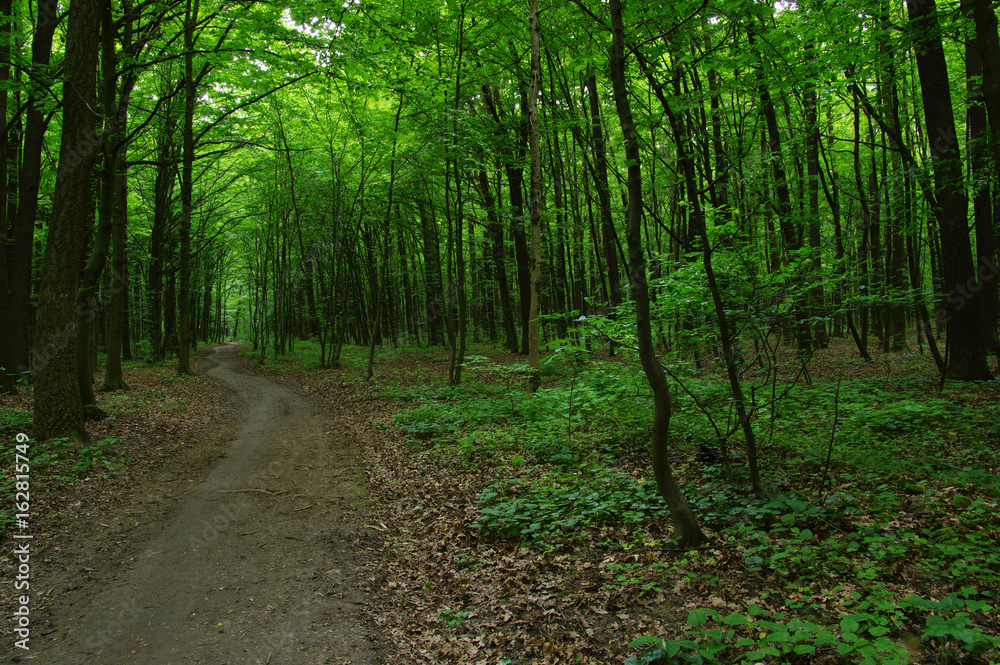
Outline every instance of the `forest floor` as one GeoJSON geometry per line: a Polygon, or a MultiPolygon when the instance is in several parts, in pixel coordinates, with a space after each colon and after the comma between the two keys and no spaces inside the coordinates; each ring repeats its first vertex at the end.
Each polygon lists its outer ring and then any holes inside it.
{"type": "MultiPolygon", "coordinates": [[[[897,607],[889,598],[951,599],[960,589],[973,611],[941,614],[975,646],[1000,634],[998,614],[975,598],[980,579],[989,588],[1000,572],[999,427],[988,425],[998,402],[995,387],[953,398],[954,409],[935,397],[933,364],[920,354],[880,355],[864,364],[843,344],[817,355],[809,371],[828,385],[823,408],[840,400],[845,443],[824,501],[814,456],[825,454],[831,419],[815,414],[819,452],[767,445],[768,483],[777,498],[769,503],[745,499],[745,487],[720,482],[721,468],[695,462],[685,421],[695,417],[680,408],[672,460],[714,544],[693,554],[673,551],[662,509],[651,507],[644,388],[622,360],[603,357],[591,367],[622,368],[609,382],[550,364],[549,391],[533,401],[519,387],[518,356],[478,349],[459,388],[448,388],[445,349],[381,350],[374,382],[361,383],[364,349],[345,348],[345,367],[317,369],[315,344],[299,344],[295,353],[258,364],[250,352],[227,345],[199,353],[195,377],[175,377],[172,367],[134,366],[127,374],[131,391],[98,397],[112,418],[89,426],[93,442],[116,438],[118,443],[85,451],[68,451],[33,478],[32,651],[13,653],[1,662],[302,664],[451,663],[485,665],[623,662],[637,636],[662,636],[694,657],[712,645],[710,630],[684,644],[704,608],[748,622],[734,627],[762,644],[758,662],[856,663],[859,650],[839,657],[827,627],[842,641],[859,619],[857,649],[889,633],[876,662],[988,662],[960,651],[948,636],[920,639],[926,606],[897,607]],[[916,428],[941,464],[982,469],[972,485],[899,465],[858,473],[846,456],[864,454],[863,463],[888,465],[916,428]],[[604,512],[573,526],[560,514],[570,489],[604,512]],[[485,520],[489,506],[520,526],[505,535],[485,520]],[[570,416],[544,406],[564,398],[569,383],[570,416]],[[756,515],[772,520],[763,532],[748,528],[756,515]],[[912,382],[929,399],[902,397],[912,382]],[[868,453],[854,451],[863,430],[868,453]],[[897,661],[882,659],[887,649],[903,654],[897,661]],[[532,407],[536,425],[519,420],[532,407]],[[806,628],[813,642],[794,642],[806,628]]],[[[30,397],[5,398],[6,413],[29,413],[30,397]]],[[[14,611],[13,591],[5,583],[0,599],[5,617],[14,611]]],[[[0,628],[5,647],[14,641],[7,621],[0,628]]],[[[10,581],[14,564],[4,556],[2,578],[10,581]]],[[[2,435],[31,429],[9,421],[2,435]]]]}

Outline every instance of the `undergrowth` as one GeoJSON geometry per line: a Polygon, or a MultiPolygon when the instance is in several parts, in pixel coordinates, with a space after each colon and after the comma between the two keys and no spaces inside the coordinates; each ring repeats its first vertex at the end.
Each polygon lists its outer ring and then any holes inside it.
{"type": "MultiPolygon", "coordinates": [[[[704,596],[740,597],[743,611],[693,610],[677,634],[639,637],[629,645],[640,652],[626,663],[858,662],[887,663],[928,660],[986,663],[1000,659],[995,593],[1000,586],[997,447],[1000,436],[1000,403],[996,384],[953,385],[940,392],[931,380],[906,375],[801,384],[777,401],[753,392],[751,405],[769,499],[751,499],[739,434],[726,439],[732,476],[726,473],[718,434],[735,431],[735,413],[722,380],[678,371],[685,390],[676,392],[671,428],[672,464],[693,509],[714,540],[708,551],[692,551],[644,565],[617,562],[605,566],[605,584],[652,598],[679,584],[698,586],[704,596]],[[834,407],[839,409],[838,426],[833,433],[834,407]]],[[[485,481],[478,496],[478,529],[485,539],[531,545],[545,552],[569,552],[582,543],[611,552],[670,551],[669,514],[652,478],[646,448],[652,419],[651,398],[635,362],[581,362],[579,356],[556,357],[543,370],[544,388],[533,396],[521,390],[522,367],[499,366],[478,358],[468,366],[463,388],[387,386],[386,395],[408,408],[395,415],[395,425],[409,436],[414,454],[432,456],[443,468],[479,474],[485,481]]]]}
{"type": "MultiPolygon", "coordinates": [[[[95,478],[114,477],[117,468],[134,460],[128,457],[116,455],[115,447],[118,439],[108,438],[82,446],[64,438],[56,438],[40,442],[31,439],[28,444],[30,476],[35,479],[41,471],[57,485],[76,480],[88,480],[95,478]]],[[[31,424],[30,413],[16,409],[4,408],[0,410],[0,462],[6,471],[14,469],[18,443],[16,435],[31,424]]],[[[4,500],[0,508],[0,535],[4,534],[14,519],[15,478],[13,473],[5,472],[0,479],[0,495],[4,500]]]]}

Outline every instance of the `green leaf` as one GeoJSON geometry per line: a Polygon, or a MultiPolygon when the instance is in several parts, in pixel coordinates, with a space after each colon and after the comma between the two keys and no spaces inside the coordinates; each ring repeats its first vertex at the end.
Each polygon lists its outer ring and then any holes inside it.
{"type": "Polygon", "coordinates": [[[968,628],[969,623],[967,617],[954,617],[947,620],[940,616],[932,615],[925,622],[927,627],[923,632],[923,637],[953,637],[960,641],[972,643],[977,641],[983,636],[978,630],[968,628]]]}
{"type": "Polygon", "coordinates": [[[629,643],[628,648],[635,648],[655,644],[659,645],[664,642],[663,638],[645,635],[638,638],[629,643]]]}
{"type": "Polygon", "coordinates": [[[743,625],[747,625],[751,623],[751,622],[746,616],[734,613],[727,616],[721,621],[726,625],[734,626],[743,625]]]}
{"type": "Polygon", "coordinates": [[[840,621],[840,625],[841,629],[846,633],[853,633],[857,632],[860,626],[858,622],[850,618],[846,618],[840,621]]]}
{"type": "Polygon", "coordinates": [[[805,644],[798,644],[793,647],[793,652],[800,655],[805,654],[811,654],[815,653],[815,647],[811,645],[805,644]]]}
{"type": "Polygon", "coordinates": [[[709,608],[699,608],[690,612],[687,619],[689,625],[696,628],[704,625],[709,617],[719,620],[719,615],[717,611],[709,608]]]}
{"type": "Polygon", "coordinates": [[[897,648],[894,642],[888,638],[884,637],[878,637],[873,643],[874,646],[881,651],[888,652],[896,650],[897,648]]]}

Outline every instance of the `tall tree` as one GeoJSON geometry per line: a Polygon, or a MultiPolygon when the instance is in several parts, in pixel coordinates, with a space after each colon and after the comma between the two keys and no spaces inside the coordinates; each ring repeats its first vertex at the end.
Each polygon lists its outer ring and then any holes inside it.
{"type": "Polygon", "coordinates": [[[947,295],[938,315],[947,325],[948,376],[961,380],[988,380],[992,378],[986,362],[987,352],[984,322],[980,312],[980,301],[974,295],[980,290],[976,266],[973,260],[968,221],[968,202],[965,191],[960,148],[953,113],[951,92],[935,0],[907,0],[910,34],[914,45],[927,133],[933,164],[936,206],[934,211],[941,240],[943,287],[947,295]]]}
{"type": "Polygon", "coordinates": [[[631,282],[636,312],[636,333],[640,362],[653,394],[654,415],[651,443],[654,475],[659,493],[667,503],[674,523],[675,536],[681,547],[695,548],[708,540],[698,523],[673,475],[669,457],[669,424],[671,416],[671,398],[665,374],[656,355],[653,341],[649,294],[642,240],[642,188],[639,143],[627,90],[624,28],[621,0],[610,0],[612,43],[610,66],[612,86],[623,137],[627,167],[628,198],[626,235],[629,257],[631,282]]]}
{"type": "MultiPolygon", "coordinates": [[[[9,234],[8,225],[10,221],[8,198],[12,198],[9,186],[11,181],[8,175],[10,148],[10,132],[6,126],[8,114],[8,83],[10,79],[10,49],[9,42],[12,31],[13,0],[0,0],[0,117],[5,125],[0,130],[0,321],[9,320],[10,295],[10,279],[7,247],[9,234]]],[[[4,341],[0,342],[0,395],[16,393],[17,373],[11,341],[5,336],[4,341]]]]}
{"type": "Polygon", "coordinates": [[[93,114],[96,103],[96,75],[98,55],[101,0],[75,0],[70,4],[64,70],[62,133],[52,215],[43,261],[34,347],[34,435],[39,439],[63,436],[83,442],[87,436],[83,424],[83,411],[76,374],[76,293],[84,258],[88,215],[91,203],[90,188],[93,169],[99,149],[93,114]]]}
{"type": "Polygon", "coordinates": [[[191,374],[190,357],[192,342],[191,319],[191,239],[193,203],[194,117],[197,100],[196,96],[198,83],[194,74],[194,60],[195,30],[198,22],[199,0],[187,0],[184,23],[184,109],[182,130],[181,213],[179,232],[180,248],[179,266],[180,280],[178,307],[179,311],[178,334],[178,374],[191,374]]]}
{"type": "Polygon", "coordinates": [[[538,0],[530,0],[530,21],[531,45],[529,89],[527,103],[530,165],[530,226],[531,248],[531,285],[530,310],[528,324],[528,357],[531,374],[529,379],[530,391],[536,391],[540,385],[539,348],[539,325],[541,274],[541,243],[540,224],[542,201],[541,155],[539,131],[538,102],[541,75],[540,32],[538,9],[538,0]]]}
{"type": "Polygon", "coordinates": [[[23,129],[24,140],[20,153],[21,161],[17,187],[17,203],[13,217],[10,221],[10,233],[14,240],[9,264],[8,296],[2,324],[6,332],[0,344],[0,365],[24,374],[29,371],[29,349],[32,311],[31,305],[34,247],[34,234],[38,210],[43,148],[49,117],[44,108],[44,93],[51,81],[49,68],[54,34],[60,20],[57,0],[37,0],[35,29],[31,43],[31,74],[43,86],[31,88],[27,101],[23,129]]]}

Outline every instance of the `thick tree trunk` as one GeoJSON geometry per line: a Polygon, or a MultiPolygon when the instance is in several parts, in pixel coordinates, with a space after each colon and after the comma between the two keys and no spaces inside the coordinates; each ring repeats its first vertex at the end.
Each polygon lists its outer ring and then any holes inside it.
{"type": "MultiPolygon", "coordinates": [[[[104,148],[103,163],[99,179],[95,179],[99,193],[98,202],[97,227],[90,255],[82,271],[77,298],[77,336],[76,340],[77,366],[77,375],[85,419],[102,420],[106,415],[97,407],[93,386],[93,376],[96,363],[91,357],[90,349],[96,329],[94,324],[101,312],[103,303],[99,301],[99,284],[106,262],[111,239],[114,174],[107,134],[101,140],[104,148]]],[[[94,225],[94,200],[88,200],[88,204],[84,209],[87,213],[86,228],[88,237],[94,225]]]]}
{"type": "Polygon", "coordinates": [[[998,268],[997,240],[1000,233],[1000,195],[996,194],[1000,187],[997,183],[1000,170],[1000,40],[997,18],[990,0],[971,0],[976,31],[976,41],[980,57],[983,86],[981,92],[986,109],[989,128],[989,145],[992,149],[994,196],[991,218],[988,223],[980,224],[977,218],[976,231],[978,263],[979,269],[991,269],[992,279],[980,279],[982,306],[981,310],[988,344],[992,352],[1000,361],[1000,336],[998,332],[1000,314],[998,268]]]}
{"type": "Polygon", "coordinates": [[[707,541],[673,475],[668,456],[669,423],[671,412],[671,399],[664,372],[655,354],[653,343],[649,297],[641,234],[642,188],[638,140],[628,98],[625,71],[624,34],[621,0],[610,0],[610,8],[612,31],[611,75],[616,107],[623,133],[626,160],[628,164],[628,201],[626,238],[628,247],[632,289],[636,307],[637,339],[641,364],[653,393],[654,407],[654,418],[651,444],[654,474],[659,492],[668,505],[674,522],[675,536],[681,547],[694,548],[707,541]]]}
{"type": "MultiPolygon", "coordinates": [[[[6,357],[0,357],[0,365],[16,369],[18,373],[27,373],[29,369],[29,345],[32,327],[32,311],[31,304],[34,246],[34,234],[38,207],[43,145],[48,121],[42,109],[42,100],[30,94],[27,102],[16,211],[11,224],[11,234],[14,239],[12,255],[9,262],[9,293],[5,320],[0,323],[5,331],[6,343],[0,345],[0,352],[6,351],[6,357]]],[[[54,32],[59,21],[58,3],[54,0],[39,0],[37,8],[37,21],[32,41],[32,66],[36,76],[42,76],[47,81],[54,32]]]]}
{"type": "Polygon", "coordinates": [[[907,0],[906,4],[913,38],[927,130],[934,167],[934,186],[937,205],[935,213],[940,231],[942,252],[943,286],[947,297],[937,317],[947,325],[947,350],[948,376],[961,380],[990,380],[992,376],[987,365],[986,335],[978,293],[986,276],[979,277],[972,254],[968,223],[968,202],[965,192],[960,151],[952,107],[952,101],[935,0],[907,0]]]}
{"type": "Polygon", "coordinates": [[[94,118],[99,20],[102,2],[98,0],[75,0],[70,6],[64,72],[62,135],[52,215],[43,261],[34,349],[34,435],[39,440],[63,436],[83,442],[87,436],[83,424],[83,412],[76,372],[76,294],[84,257],[92,172],[99,147],[94,130],[94,118]]]}
{"type": "MultiPolygon", "coordinates": [[[[10,309],[10,287],[7,245],[9,234],[8,226],[12,216],[9,214],[8,197],[12,197],[8,171],[10,151],[10,137],[5,128],[0,131],[0,324],[7,326],[10,309]]],[[[10,49],[9,44],[13,4],[11,0],[0,0],[0,117],[6,124],[8,103],[8,92],[7,88],[10,77],[10,49]]],[[[4,336],[0,343],[0,395],[17,393],[17,381],[19,377],[13,355],[13,348],[9,334],[4,336]]]]}

